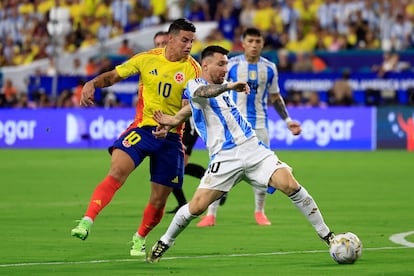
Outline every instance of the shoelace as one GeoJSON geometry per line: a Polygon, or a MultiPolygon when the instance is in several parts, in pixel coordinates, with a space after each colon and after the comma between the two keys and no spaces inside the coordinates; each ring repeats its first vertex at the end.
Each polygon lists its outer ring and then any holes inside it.
{"type": "Polygon", "coordinates": [[[158,257],[159,257],[169,248],[168,245],[164,244],[163,242],[159,241],[154,251],[153,252],[153,256],[158,257]]]}

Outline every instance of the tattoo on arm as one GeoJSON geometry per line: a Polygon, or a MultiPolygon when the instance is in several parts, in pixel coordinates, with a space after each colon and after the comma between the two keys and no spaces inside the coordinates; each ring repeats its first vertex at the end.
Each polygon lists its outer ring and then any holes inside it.
{"type": "Polygon", "coordinates": [[[285,103],[281,95],[279,93],[279,95],[275,100],[273,103],[273,105],[275,109],[278,113],[280,117],[284,120],[289,117],[288,111],[287,111],[285,103]]]}
{"type": "Polygon", "coordinates": [[[116,81],[111,73],[112,72],[106,72],[100,75],[99,75],[92,80],[92,82],[95,88],[101,88],[108,87],[114,84],[116,81]]]}
{"type": "Polygon", "coordinates": [[[228,90],[228,86],[227,83],[225,84],[214,84],[202,86],[197,89],[194,93],[195,96],[199,97],[210,98],[215,97],[228,90]]]}

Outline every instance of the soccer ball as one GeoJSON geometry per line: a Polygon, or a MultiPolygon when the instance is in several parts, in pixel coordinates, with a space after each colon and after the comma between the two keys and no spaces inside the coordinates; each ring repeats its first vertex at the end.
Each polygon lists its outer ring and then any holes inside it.
{"type": "Polygon", "coordinates": [[[356,262],[360,257],[362,253],[362,244],[358,236],[350,232],[346,232],[348,233],[343,233],[337,234],[331,242],[329,251],[331,256],[337,263],[342,264],[352,264],[356,262]]]}

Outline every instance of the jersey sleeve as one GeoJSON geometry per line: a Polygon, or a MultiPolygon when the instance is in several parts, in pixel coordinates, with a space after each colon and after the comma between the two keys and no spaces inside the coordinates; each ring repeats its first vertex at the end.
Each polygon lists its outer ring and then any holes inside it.
{"type": "Polygon", "coordinates": [[[275,94],[280,93],[280,90],[278,82],[278,71],[276,65],[273,63],[271,63],[271,65],[269,68],[269,74],[272,74],[271,83],[270,83],[268,88],[269,94],[275,94]]]}
{"type": "Polygon", "coordinates": [[[187,88],[185,89],[185,93],[189,99],[190,99],[194,102],[200,102],[205,101],[206,98],[194,96],[195,91],[200,87],[206,85],[205,81],[199,78],[191,80],[187,83],[187,88]]]}
{"type": "Polygon", "coordinates": [[[120,77],[124,79],[128,77],[140,73],[139,68],[140,56],[142,55],[137,55],[135,56],[123,63],[115,67],[116,70],[120,77]]]}

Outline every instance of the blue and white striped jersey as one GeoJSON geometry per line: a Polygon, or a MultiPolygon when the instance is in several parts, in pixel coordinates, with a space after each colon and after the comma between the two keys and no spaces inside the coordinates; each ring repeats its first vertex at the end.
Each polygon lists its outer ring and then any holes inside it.
{"type": "Polygon", "coordinates": [[[231,92],[233,100],[237,105],[241,112],[251,124],[254,129],[259,129],[268,128],[268,117],[267,106],[269,93],[279,93],[280,91],[278,83],[278,72],[275,64],[264,57],[260,57],[258,63],[249,65],[243,53],[229,59],[227,79],[232,82],[239,81],[247,82],[250,88],[250,94],[247,95],[242,93],[231,92]]]}
{"type": "Polygon", "coordinates": [[[250,138],[256,135],[250,124],[242,115],[227,91],[213,98],[195,97],[194,93],[200,86],[204,86],[209,83],[203,78],[198,78],[189,81],[185,90],[185,94],[189,99],[196,130],[205,143],[210,155],[211,156],[223,149],[229,149],[241,144],[250,138]]]}

